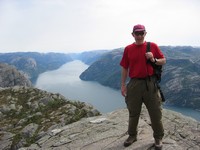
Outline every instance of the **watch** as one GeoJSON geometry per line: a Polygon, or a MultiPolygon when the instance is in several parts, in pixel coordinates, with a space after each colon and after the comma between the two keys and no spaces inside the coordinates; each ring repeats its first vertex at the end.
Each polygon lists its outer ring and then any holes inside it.
{"type": "Polygon", "coordinates": [[[153,59],[155,60],[154,63],[155,65],[157,62],[157,58],[153,59]]]}

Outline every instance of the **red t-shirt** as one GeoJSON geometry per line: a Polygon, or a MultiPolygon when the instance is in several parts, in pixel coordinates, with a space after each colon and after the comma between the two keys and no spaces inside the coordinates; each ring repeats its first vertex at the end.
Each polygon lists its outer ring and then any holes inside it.
{"type": "MultiPolygon", "coordinates": [[[[154,74],[153,69],[154,68],[150,65],[152,64],[147,63],[147,60],[145,56],[146,50],[147,42],[142,43],[144,44],[138,45],[134,44],[134,43],[125,47],[122,59],[120,63],[120,65],[126,69],[129,69],[129,77],[132,78],[145,78],[154,74]]],[[[160,49],[159,48],[156,44],[151,42],[151,46],[150,44],[151,50],[149,51],[151,51],[154,57],[155,58],[159,59],[160,58],[164,58],[164,56],[160,49]]]]}

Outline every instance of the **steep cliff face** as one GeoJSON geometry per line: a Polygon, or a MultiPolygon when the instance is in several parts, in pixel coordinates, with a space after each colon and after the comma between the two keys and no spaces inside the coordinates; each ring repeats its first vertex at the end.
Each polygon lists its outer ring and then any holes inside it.
{"type": "Polygon", "coordinates": [[[70,61],[72,61],[72,59],[69,54],[55,53],[46,53],[28,52],[18,52],[14,53],[6,53],[0,54],[0,62],[6,63],[14,66],[28,78],[33,84],[35,83],[37,79],[39,74],[49,70],[52,70],[57,69],[62,65],[70,61]]]}
{"type": "Polygon", "coordinates": [[[192,60],[188,59],[169,59],[167,64],[164,69],[162,85],[167,101],[166,103],[178,106],[189,107],[197,109],[200,109],[200,85],[198,84],[200,81],[200,75],[199,77],[200,71],[200,67],[198,63],[199,62],[193,62],[192,60]]]}
{"type": "MultiPolygon", "coordinates": [[[[163,71],[161,85],[163,91],[166,98],[166,104],[184,107],[188,107],[196,109],[200,109],[200,75],[199,77],[200,71],[200,58],[199,60],[200,53],[200,49],[196,48],[188,47],[172,47],[161,47],[167,59],[167,63],[163,67],[163,71]]],[[[80,75],[80,79],[88,81],[96,81],[102,84],[116,89],[120,89],[121,68],[119,64],[123,53],[123,49],[116,49],[104,55],[100,59],[95,62],[86,70],[80,75]]]]}
{"type": "Polygon", "coordinates": [[[30,145],[45,136],[46,136],[49,131],[66,125],[79,120],[82,118],[94,116],[101,114],[90,105],[82,102],[76,101],[71,101],[59,94],[55,94],[40,90],[35,88],[20,86],[14,86],[16,87],[4,88],[0,89],[0,142],[0,150],[7,150],[9,149],[16,150],[22,147],[30,145]]]}
{"type": "Polygon", "coordinates": [[[96,81],[102,84],[102,85],[109,86],[113,88],[119,89],[120,85],[120,77],[121,69],[119,65],[120,60],[122,56],[123,51],[122,50],[124,49],[117,49],[110,52],[106,53],[99,59],[92,64],[91,65],[91,66],[80,75],[80,79],[87,81],[96,81]]]}
{"type": "Polygon", "coordinates": [[[0,63],[0,87],[4,87],[21,86],[25,86],[29,87],[32,86],[31,81],[25,77],[23,73],[19,72],[14,66],[7,65],[9,64],[0,63]]]}

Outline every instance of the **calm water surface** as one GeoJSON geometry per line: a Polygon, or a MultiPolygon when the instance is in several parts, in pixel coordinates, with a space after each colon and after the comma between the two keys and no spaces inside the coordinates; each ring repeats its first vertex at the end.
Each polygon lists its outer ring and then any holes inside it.
{"type": "Polygon", "coordinates": [[[114,90],[108,87],[103,86],[96,82],[85,81],[79,80],[79,76],[84,70],[88,68],[88,65],[85,64],[80,61],[74,61],[66,64],[57,70],[46,72],[40,75],[36,83],[36,87],[51,92],[56,92],[61,94],[67,98],[71,100],[77,100],[85,102],[91,104],[100,111],[104,113],[107,112],[114,111],[115,109],[124,108],[125,106],[124,100],[120,93],[120,91],[114,90]]]}
{"type": "MultiPolygon", "coordinates": [[[[53,71],[49,71],[41,74],[38,79],[36,83],[36,87],[47,91],[55,93],[59,93],[71,100],[77,100],[85,102],[91,104],[96,108],[103,113],[114,111],[114,110],[127,107],[126,106],[124,100],[124,99],[121,95],[120,91],[107,87],[103,86],[96,82],[87,81],[83,81],[79,79],[79,75],[89,67],[85,64],[80,61],[75,61],[67,63],[58,69],[53,71]]],[[[164,106],[165,108],[173,110],[181,113],[187,116],[190,116],[200,121],[200,112],[190,109],[173,107],[171,106],[164,106]]]]}

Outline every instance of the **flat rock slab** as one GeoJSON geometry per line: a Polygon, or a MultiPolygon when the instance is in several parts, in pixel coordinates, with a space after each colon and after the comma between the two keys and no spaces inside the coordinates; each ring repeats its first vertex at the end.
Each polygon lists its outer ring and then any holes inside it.
{"type": "MultiPolygon", "coordinates": [[[[154,142],[154,140],[148,114],[145,108],[143,108],[140,119],[138,127],[138,140],[130,146],[126,148],[122,145],[128,136],[127,134],[128,120],[128,113],[127,109],[116,110],[116,111],[96,117],[87,118],[61,128],[53,130],[47,134],[37,141],[37,143],[33,144],[28,148],[20,148],[20,150],[44,149],[53,150],[124,150],[153,150],[152,146],[154,142]]],[[[170,116],[168,110],[164,110],[163,115],[163,122],[165,129],[165,136],[163,140],[163,150],[187,150],[199,150],[200,148],[200,123],[196,121],[181,115],[177,113],[170,113],[170,116]]]]}

